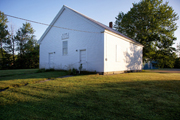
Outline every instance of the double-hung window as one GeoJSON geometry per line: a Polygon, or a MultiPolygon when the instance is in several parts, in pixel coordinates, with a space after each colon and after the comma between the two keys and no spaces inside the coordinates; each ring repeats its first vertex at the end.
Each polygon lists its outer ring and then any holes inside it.
{"type": "Polygon", "coordinates": [[[63,53],[61,54],[66,55],[68,54],[68,41],[64,41],[62,42],[63,46],[62,49],[63,47],[62,51],[63,53]]]}

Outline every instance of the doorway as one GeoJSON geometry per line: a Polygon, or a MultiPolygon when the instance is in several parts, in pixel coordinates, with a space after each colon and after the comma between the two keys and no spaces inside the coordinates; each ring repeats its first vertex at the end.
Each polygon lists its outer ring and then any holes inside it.
{"type": "Polygon", "coordinates": [[[86,65],[87,67],[86,60],[86,49],[82,49],[81,51],[80,49],[80,64],[82,64],[82,70],[86,70],[86,65]]]}
{"type": "Polygon", "coordinates": [[[54,67],[53,54],[54,53],[49,53],[49,69],[53,69],[54,67]]]}

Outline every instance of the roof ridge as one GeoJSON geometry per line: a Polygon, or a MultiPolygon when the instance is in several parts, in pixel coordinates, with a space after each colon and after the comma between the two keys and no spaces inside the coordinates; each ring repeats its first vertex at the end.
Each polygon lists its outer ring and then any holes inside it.
{"type": "Polygon", "coordinates": [[[65,8],[66,8],[76,13],[77,14],[78,14],[90,21],[103,28],[104,29],[114,33],[121,36],[122,37],[124,37],[133,42],[137,44],[139,44],[143,46],[142,44],[136,41],[131,38],[130,38],[116,30],[112,28],[111,28],[104,24],[89,17],[71,8],[65,5],[63,5],[63,6],[53,20],[50,25],[45,31],[39,40],[38,43],[40,43],[49,31],[50,30],[52,26],[56,21],[59,17],[61,13],[62,13],[65,8]]]}
{"type": "Polygon", "coordinates": [[[80,15],[89,20],[103,28],[112,32],[119,35],[124,37],[138,44],[141,44],[142,46],[142,44],[131,38],[125,35],[114,29],[109,27],[106,25],[104,25],[104,24],[89,17],[71,8],[65,5],[62,5],[65,7],[71,10],[80,15]]]}
{"type": "MultiPolygon", "coordinates": [[[[86,18],[92,21],[93,22],[97,22],[103,25],[104,25],[104,24],[89,17],[71,8],[65,5],[62,5],[65,7],[73,11],[86,18]]],[[[106,25],[105,24],[105,26],[106,26],[106,25]]],[[[108,27],[108,26],[107,25],[107,27],[108,27]]]]}

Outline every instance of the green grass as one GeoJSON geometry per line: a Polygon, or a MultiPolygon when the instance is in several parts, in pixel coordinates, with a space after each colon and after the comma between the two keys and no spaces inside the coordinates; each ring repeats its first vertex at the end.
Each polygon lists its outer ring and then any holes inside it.
{"type": "Polygon", "coordinates": [[[38,69],[22,69],[18,70],[0,70],[0,89],[12,88],[22,86],[29,84],[35,83],[46,80],[47,79],[52,79],[66,75],[66,72],[58,71],[51,71],[47,72],[37,73],[38,71],[38,69]]]}
{"type": "Polygon", "coordinates": [[[141,73],[131,73],[115,75],[109,75],[105,76],[97,75],[91,75],[77,76],[66,78],[58,78],[50,81],[33,84],[29,84],[26,86],[17,87],[13,88],[0,92],[0,119],[68,119],[126,119],[144,119],[149,119],[164,120],[175,119],[180,120],[180,74],[170,73],[157,73],[143,72],[141,73]]]}
{"type": "Polygon", "coordinates": [[[16,69],[18,70],[14,69],[16,70],[0,70],[0,77],[4,77],[17,75],[26,74],[30,74],[35,73],[39,70],[37,69],[16,69]]]}

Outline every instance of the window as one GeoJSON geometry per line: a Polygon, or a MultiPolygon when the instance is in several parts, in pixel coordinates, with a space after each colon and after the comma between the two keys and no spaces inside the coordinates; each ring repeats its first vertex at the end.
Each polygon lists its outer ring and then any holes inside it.
{"type": "Polygon", "coordinates": [[[68,53],[68,41],[63,41],[63,48],[62,52],[63,50],[63,55],[67,55],[68,53]]]}
{"type": "Polygon", "coordinates": [[[118,45],[116,45],[116,60],[117,62],[121,62],[122,61],[123,53],[121,47],[118,45]]]}

